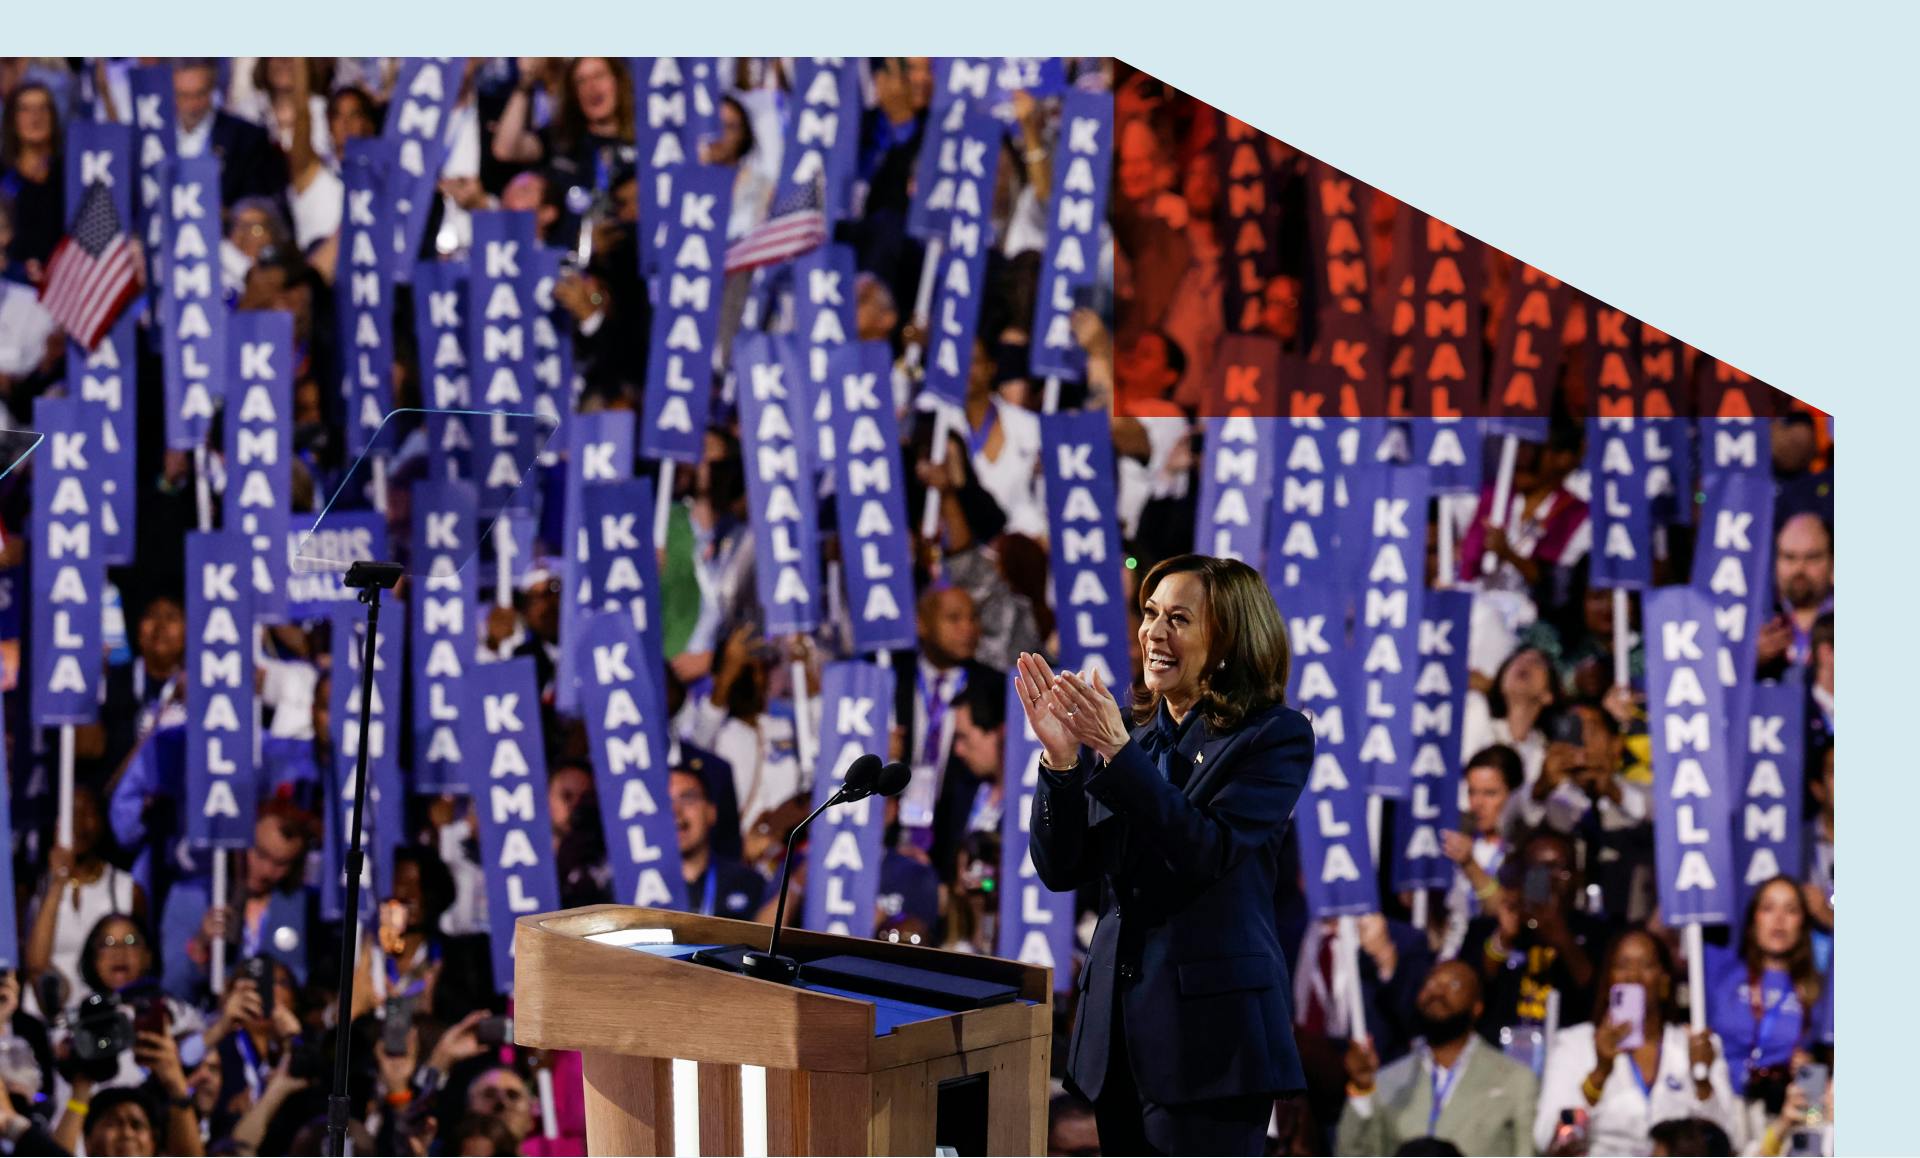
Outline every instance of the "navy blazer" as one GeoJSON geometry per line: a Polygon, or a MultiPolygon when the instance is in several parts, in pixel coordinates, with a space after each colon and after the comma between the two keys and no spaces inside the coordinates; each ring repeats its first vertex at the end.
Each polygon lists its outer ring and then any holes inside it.
{"type": "Polygon", "coordinates": [[[1221,735],[1201,720],[1186,731],[1173,760],[1192,766],[1183,789],[1168,781],[1138,741],[1147,724],[1111,760],[1097,763],[1083,750],[1081,769],[1060,776],[1042,769],[1030,816],[1032,860],[1042,883],[1064,893],[1096,880],[1106,883],[1106,900],[1079,983],[1078,1011],[1068,1054],[1068,1077],[1086,1098],[1097,1099],[1106,1077],[1115,1004],[1122,1003],[1133,1078],[1143,1098],[1162,1105],[1303,1089],[1306,1084],[1292,1029],[1291,983],[1275,915],[1281,843],[1308,776],[1315,743],[1309,720],[1297,711],[1275,704],[1221,735]]]}

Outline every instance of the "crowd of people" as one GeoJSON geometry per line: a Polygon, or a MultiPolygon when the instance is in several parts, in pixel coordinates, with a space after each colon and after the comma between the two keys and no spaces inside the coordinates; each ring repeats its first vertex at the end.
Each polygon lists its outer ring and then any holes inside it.
{"type": "MultiPolygon", "coordinates": [[[[1772,422],[1776,615],[1758,633],[1763,669],[1807,688],[1805,873],[1758,886],[1743,921],[1710,937],[1704,992],[1694,990],[1654,888],[1644,690],[1612,686],[1613,623],[1586,578],[1581,459],[1583,314],[1574,310],[1553,440],[1520,448],[1513,517],[1485,531],[1491,578],[1463,556],[1461,581],[1481,587],[1461,741],[1463,826],[1445,839],[1459,877],[1420,905],[1382,885],[1381,912],[1360,918],[1359,993],[1336,982],[1334,923],[1310,915],[1302,888],[1275,897],[1296,966],[1293,1008],[1311,1089],[1275,1102],[1273,1153],[1832,1153],[1832,437],[1812,414],[1772,422]],[[1611,994],[1628,984],[1646,995],[1637,1034],[1609,1018],[1611,994]]],[[[134,565],[109,569],[99,724],[77,727],[71,845],[54,840],[54,740],[23,713],[29,470],[0,482],[0,584],[20,959],[0,988],[11,1034],[0,1038],[0,1145],[20,1154],[319,1153],[346,926],[323,917],[319,883],[338,733],[330,708],[334,643],[326,620],[266,627],[258,644],[262,803],[253,838],[216,897],[207,852],[184,846],[185,533],[196,526],[196,463],[141,421],[134,565]]],[[[889,809],[873,935],[969,952],[996,953],[1001,818],[1020,798],[1007,769],[1006,674],[1021,651],[1058,653],[1031,328],[1046,235],[1060,95],[1011,95],[992,214],[995,229],[966,398],[943,424],[912,383],[926,320],[914,317],[924,246],[906,229],[939,61],[906,57],[863,59],[854,211],[835,231],[856,257],[855,336],[894,348],[910,512],[937,493],[938,535],[915,540],[917,647],[897,656],[891,755],[915,767],[914,786],[889,809]]],[[[418,793],[357,954],[348,1031],[357,1153],[584,1154],[580,1060],[511,1045],[511,994],[496,989],[475,820],[466,797],[418,793]]],[[[690,906],[718,915],[770,920],[786,838],[812,799],[791,680],[851,651],[846,601],[811,635],[770,638],[758,596],[739,420],[717,403],[700,467],[678,473],[660,565],[663,671],[673,739],[669,793],[690,906]]],[[[1126,593],[1154,561],[1194,549],[1202,403],[1225,318],[1217,113],[1107,59],[1066,60],[1066,84],[1115,95],[1109,279],[1072,317],[1088,370],[1060,404],[1106,410],[1128,384],[1171,398],[1165,412],[1112,417],[1126,593]]],[[[396,60],[267,58],[172,61],[178,153],[222,158],[220,276],[232,308],[289,311],[297,338],[292,509],[315,510],[349,463],[335,294],[346,141],[378,133],[392,106],[396,60]]],[[[574,411],[641,410],[653,306],[637,255],[646,221],[629,61],[612,58],[468,60],[423,245],[443,257],[465,252],[475,209],[532,211],[542,240],[591,253],[553,288],[575,359],[574,411]]],[[[36,287],[65,232],[62,132],[76,119],[127,120],[133,60],[3,59],[0,73],[0,286],[36,287]]],[[[613,899],[586,725],[554,696],[565,592],[557,543],[478,624],[476,658],[531,657],[541,680],[554,865],[567,906],[613,899]]],[[[790,60],[719,58],[722,102],[701,159],[735,169],[729,240],[769,218],[793,105],[790,60]]],[[[1315,351],[1302,156],[1269,140],[1283,254],[1252,324],[1304,356],[1315,351]]],[[[25,428],[36,397],[69,389],[63,336],[0,352],[0,397],[25,428]]],[[[1056,1081],[1049,1146],[1057,1153],[1098,1153],[1089,1107],[1056,1081]]],[[[420,405],[423,375],[403,292],[395,327],[394,404],[420,405]]],[[[143,328],[138,396],[159,406],[161,341],[143,328]]],[[[1376,195],[1372,259],[1385,271],[1397,205],[1376,195]]],[[[1078,960],[1060,963],[1057,1024],[1070,1026],[1078,960]]],[[[1074,907],[1082,949],[1102,901],[1089,890],[1074,907]]],[[[1688,538],[1678,526],[1662,567],[1684,577],[1688,538]]],[[[1394,306],[1388,277],[1374,277],[1370,306],[1384,318],[1394,306]]]]}
{"type": "MultiPolygon", "coordinates": [[[[1461,831],[1444,834],[1445,854],[1459,866],[1452,888],[1421,899],[1393,891],[1381,856],[1381,912],[1358,918],[1360,990],[1340,984],[1335,920],[1310,917],[1302,893],[1276,899],[1293,920],[1296,1029],[1311,1085],[1303,1101],[1278,1106],[1270,1136],[1278,1152],[1403,1153],[1783,1154],[1832,1152],[1833,752],[1833,444],[1826,417],[1778,394],[1767,430],[1774,487],[1768,604],[1754,630],[1755,678],[1804,690],[1806,734],[1793,791],[1804,794],[1803,870],[1751,885],[1742,918],[1707,932],[1701,981],[1691,982],[1680,931],[1663,921],[1656,879],[1654,777],[1637,600],[1626,640],[1616,640],[1611,591],[1589,579],[1594,549],[1585,441],[1599,391],[1595,303],[1576,294],[1563,318],[1547,440],[1518,445],[1507,511],[1492,498],[1498,439],[1488,439],[1484,489],[1432,498],[1433,526],[1464,528],[1444,584],[1474,591],[1468,658],[1471,684],[1460,729],[1461,831]],[[1613,1004],[1623,990],[1643,995],[1645,1012],[1626,1019],[1613,1004]]],[[[1309,363],[1328,360],[1332,285],[1315,252],[1328,236],[1312,181],[1318,163],[1282,142],[1256,134],[1262,197],[1229,199],[1223,189],[1248,173],[1234,164],[1225,115],[1123,65],[1116,83],[1116,360],[1123,382],[1189,416],[1210,404],[1223,337],[1258,334],[1309,363]],[[1237,223],[1250,203],[1267,219],[1252,248],[1237,223]]],[[[1383,343],[1408,331],[1410,279],[1393,258],[1419,214],[1376,190],[1358,203],[1365,274],[1360,304],[1383,343]]],[[[1144,519],[1134,548],[1150,556],[1184,548],[1200,488],[1184,448],[1152,462],[1169,516],[1144,519]]],[[[1489,369],[1524,266],[1468,238],[1485,327],[1482,365],[1489,369]]],[[[1655,532],[1654,584],[1687,583],[1696,514],[1655,532]]],[[[1682,381],[1706,370],[1706,357],[1688,349],[1682,381]]]]}

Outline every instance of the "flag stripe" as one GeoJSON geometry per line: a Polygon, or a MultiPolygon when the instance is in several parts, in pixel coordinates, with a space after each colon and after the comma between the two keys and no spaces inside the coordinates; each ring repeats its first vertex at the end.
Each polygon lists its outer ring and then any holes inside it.
{"type": "Polygon", "coordinates": [[[104,184],[89,184],[65,236],[49,259],[46,279],[40,297],[46,309],[77,343],[91,351],[138,291],[138,270],[131,243],[104,184]]]}
{"type": "Polygon", "coordinates": [[[816,211],[807,211],[767,222],[740,239],[727,251],[726,268],[730,273],[798,256],[824,242],[827,235],[824,216],[816,211]]]}

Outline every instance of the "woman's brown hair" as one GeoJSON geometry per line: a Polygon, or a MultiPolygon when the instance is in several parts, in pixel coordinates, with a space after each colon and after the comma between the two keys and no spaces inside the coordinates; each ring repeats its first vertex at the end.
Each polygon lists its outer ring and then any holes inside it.
{"type": "Polygon", "coordinates": [[[1782,884],[1793,897],[1801,915],[1801,930],[1795,944],[1786,956],[1786,969],[1796,995],[1802,1006],[1803,1026],[1809,1023],[1822,996],[1823,982],[1815,962],[1812,940],[1812,918],[1799,885],[1790,877],[1782,875],[1769,879],[1756,889],[1748,901],[1741,936],[1741,954],[1750,982],[1757,991],[1759,981],[1765,969],[1764,955],[1753,932],[1760,904],[1768,890],[1782,884]]]}
{"type": "Polygon", "coordinates": [[[555,122],[555,145],[560,153],[569,153],[587,138],[589,130],[586,116],[580,105],[574,81],[576,71],[586,59],[601,59],[611,72],[616,94],[616,114],[619,122],[618,139],[627,142],[634,142],[636,125],[635,97],[624,58],[597,58],[579,57],[567,62],[560,90],[559,107],[555,122]]]}
{"type": "MultiPolygon", "coordinates": [[[[1230,731],[1261,710],[1284,701],[1291,660],[1286,624],[1262,576],[1243,561],[1193,554],[1172,556],[1153,567],[1139,585],[1138,604],[1142,611],[1162,580],[1175,573],[1197,574],[1208,596],[1202,617],[1206,627],[1207,653],[1195,708],[1215,733],[1230,731]]],[[[1147,723],[1159,709],[1161,697],[1140,687],[1134,694],[1134,722],[1147,723]]]]}
{"type": "Polygon", "coordinates": [[[4,103],[4,116],[0,118],[0,167],[13,167],[19,163],[22,144],[17,126],[21,98],[31,93],[39,93],[47,102],[54,122],[51,145],[51,159],[56,164],[61,156],[62,128],[58,104],[48,86],[38,81],[23,81],[8,94],[4,103]]]}

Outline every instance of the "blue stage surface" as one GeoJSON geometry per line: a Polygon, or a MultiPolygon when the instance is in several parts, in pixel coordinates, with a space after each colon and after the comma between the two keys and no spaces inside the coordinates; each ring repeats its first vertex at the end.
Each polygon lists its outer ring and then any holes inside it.
{"type": "MultiPolygon", "coordinates": [[[[798,987],[811,991],[867,1002],[875,1007],[876,1036],[885,1036],[902,1026],[921,1021],[951,1016],[951,1011],[802,981],[798,987]]],[[[627,947],[638,951],[682,960],[703,949],[717,948],[719,946],[694,944],[657,944],[635,944],[627,947]]],[[[1019,999],[1021,1004],[1032,1005],[1032,1000],[1019,999]]]]}

